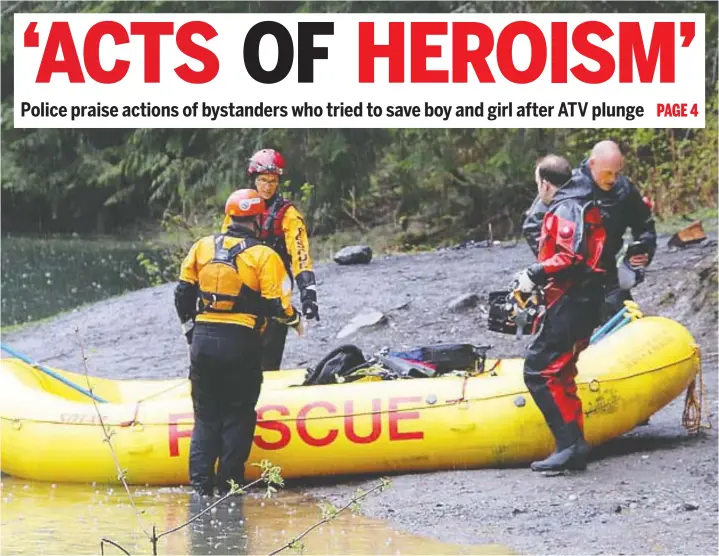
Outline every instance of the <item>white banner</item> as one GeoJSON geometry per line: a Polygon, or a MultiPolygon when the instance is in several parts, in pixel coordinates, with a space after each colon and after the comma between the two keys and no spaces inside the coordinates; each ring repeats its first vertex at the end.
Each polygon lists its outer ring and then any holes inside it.
{"type": "Polygon", "coordinates": [[[14,127],[81,128],[218,128],[222,127],[349,128],[445,128],[488,127],[506,128],[621,127],[701,128],[705,126],[705,20],[701,14],[14,14],[14,127]]]}

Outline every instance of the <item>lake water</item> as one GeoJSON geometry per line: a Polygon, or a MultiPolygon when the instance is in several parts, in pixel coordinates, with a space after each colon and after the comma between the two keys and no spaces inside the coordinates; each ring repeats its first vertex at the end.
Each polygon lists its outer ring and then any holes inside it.
{"type": "MultiPolygon", "coordinates": [[[[132,554],[152,554],[152,545],[143,531],[122,487],[39,483],[3,476],[1,489],[1,522],[0,553],[5,554],[100,554],[100,541],[104,536],[119,544],[132,554]]],[[[226,501],[188,526],[160,539],[158,543],[158,554],[269,554],[321,520],[322,512],[315,499],[293,490],[280,491],[267,500],[259,490],[226,501]]],[[[443,543],[392,529],[383,521],[366,518],[347,512],[316,529],[303,539],[305,554],[508,554],[508,549],[496,545],[472,546],[443,543]]],[[[145,528],[151,533],[153,524],[158,534],[183,523],[207,506],[183,487],[146,487],[132,489],[145,528]]],[[[105,545],[104,554],[123,554],[116,547],[105,545]]],[[[376,496],[391,496],[391,488],[376,496]]],[[[296,550],[286,549],[283,554],[298,554],[296,550]]]]}
{"type": "Polygon", "coordinates": [[[38,320],[92,302],[152,285],[152,278],[138,260],[138,254],[143,253],[163,270],[162,250],[139,242],[121,241],[106,237],[98,238],[65,237],[43,238],[3,236],[1,244],[2,290],[0,325],[10,326],[38,320]]]}

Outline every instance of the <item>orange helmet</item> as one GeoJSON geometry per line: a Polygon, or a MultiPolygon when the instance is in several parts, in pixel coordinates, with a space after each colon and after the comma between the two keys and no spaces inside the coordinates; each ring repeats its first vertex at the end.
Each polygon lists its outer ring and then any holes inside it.
{"type": "Polygon", "coordinates": [[[228,198],[225,207],[225,214],[234,217],[248,217],[262,214],[265,210],[265,203],[256,190],[250,189],[240,189],[233,192],[228,198]]]}

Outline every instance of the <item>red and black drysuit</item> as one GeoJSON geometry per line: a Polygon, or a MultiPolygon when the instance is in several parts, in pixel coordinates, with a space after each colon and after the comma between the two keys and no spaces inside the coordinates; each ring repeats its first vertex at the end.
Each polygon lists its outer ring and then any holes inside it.
{"type": "Polygon", "coordinates": [[[603,279],[602,256],[606,238],[600,211],[594,204],[592,187],[582,180],[571,180],[558,190],[543,220],[539,244],[538,261],[528,268],[527,274],[534,283],[543,286],[546,303],[546,311],[538,334],[527,349],[524,367],[524,381],[556,440],[556,450],[560,451],[573,445],[583,434],[583,419],[581,402],[577,395],[576,376],[576,362],[580,352],[587,347],[592,332],[599,322],[603,295],[603,279]]]}
{"type": "MultiPolygon", "coordinates": [[[[620,175],[610,191],[604,191],[595,184],[588,165],[588,160],[584,160],[580,166],[573,171],[572,182],[579,182],[593,190],[596,204],[601,212],[603,225],[607,232],[607,239],[603,254],[604,260],[602,265],[607,271],[604,276],[605,296],[602,312],[601,322],[606,322],[623,308],[625,300],[632,300],[631,292],[619,288],[616,264],[616,258],[623,245],[625,232],[629,227],[634,241],[641,241],[646,248],[651,263],[656,249],[657,239],[654,219],[648,203],[642,196],[638,189],[625,176],[620,175]]],[[[537,255],[543,220],[548,208],[538,196],[525,214],[525,219],[522,226],[522,233],[533,252],[537,255]]]]}

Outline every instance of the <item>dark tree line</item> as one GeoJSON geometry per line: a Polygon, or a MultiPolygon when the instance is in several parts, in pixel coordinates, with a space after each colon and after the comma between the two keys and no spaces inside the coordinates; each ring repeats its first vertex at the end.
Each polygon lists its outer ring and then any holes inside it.
{"type": "Polygon", "coordinates": [[[435,236],[484,238],[490,223],[499,235],[512,232],[533,196],[532,169],[536,158],[551,151],[563,154],[578,165],[594,142],[610,137],[620,142],[627,155],[627,174],[656,202],[656,210],[662,217],[716,205],[717,161],[717,4],[713,2],[646,2],[629,4],[608,2],[326,2],[78,2],[59,1],[3,3],[2,48],[2,232],[112,232],[141,222],[158,221],[170,213],[187,219],[217,214],[230,191],[247,183],[245,161],[258,147],[272,147],[284,152],[289,166],[285,191],[300,201],[314,233],[329,233],[350,226],[366,228],[391,222],[406,229],[408,221],[424,222],[428,240],[435,236]],[[19,130],[13,129],[13,93],[12,12],[47,12],[351,12],[555,12],[701,12],[706,14],[706,128],[702,130],[440,129],[53,129],[19,130]]]}

